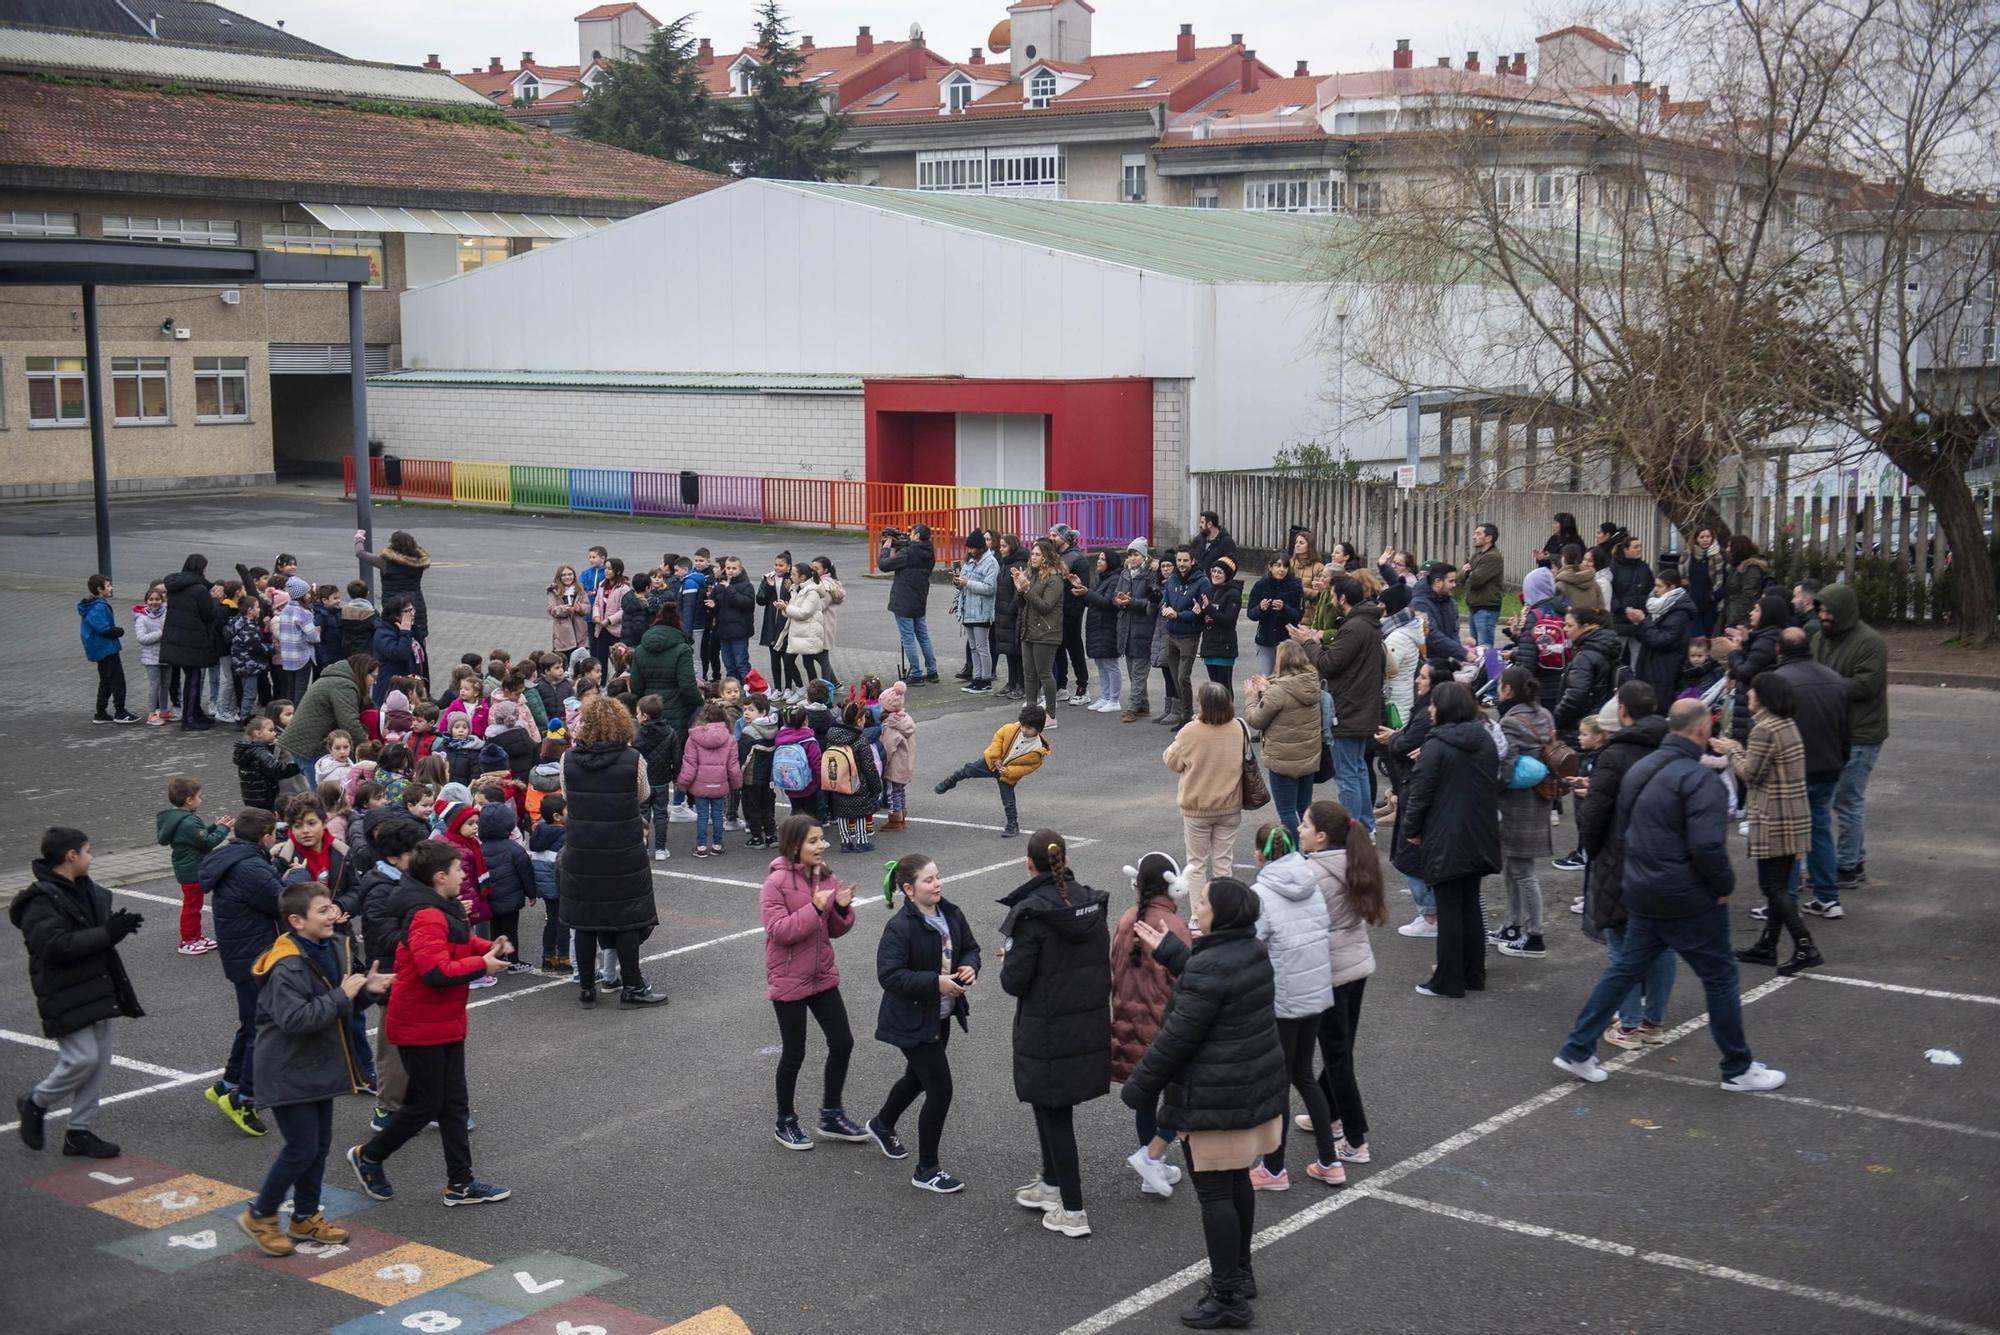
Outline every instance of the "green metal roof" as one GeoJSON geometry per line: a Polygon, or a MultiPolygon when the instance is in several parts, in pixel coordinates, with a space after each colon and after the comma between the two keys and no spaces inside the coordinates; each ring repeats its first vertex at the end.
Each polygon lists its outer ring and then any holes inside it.
{"type": "Polygon", "coordinates": [[[1141,270],[1204,282],[1323,282],[1329,266],[1325,249],[1360,226],[1345,218],[1151,205],[1039,200],[823,183],[772,183],[899,215],[1141,270]]]}
{"type": "Polygon", "coordinates": [[[368,377],[370,385],[411,385],[548,389],[573,388],[638,390],[660,392],[706,392],[843,394],[860,393],[864,385],[860,376],[830,374],[694,373],[537,372],[506,370],[440,370],[404,369],[368,377]]]}

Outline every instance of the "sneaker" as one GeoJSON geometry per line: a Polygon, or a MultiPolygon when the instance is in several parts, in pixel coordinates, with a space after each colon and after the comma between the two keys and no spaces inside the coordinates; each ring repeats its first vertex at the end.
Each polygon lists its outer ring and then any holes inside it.
{"type": "Polygon", "coordinates": [[[1628,1029],[1620,1024],[1615,1023],[1604,1031],[1603,1038],[1605,1042],[1625,1050],[1637,1050],[1645,1046],[1642,1031],[1637,1028],[1628,1029]]]}
{"type": "Polygon", "coordinates": [[[1021,832],[1018,824],[1014,822],[1008,822],[1000,833],[1000,837],[1005,838],[1015,838],[1020,836],[1021,832]]]}
{"type": "Polygon", "coordinates": [[[383,1164],[368,1161],[362,1154],[362,1147],[356,1144],[347,1151],[346,1158],[357,1177],[365,1194],[377,1201],[393,1200],[394,1190],[388,1179],[383,1164]]]}
{"type": "Polygon", "coordinates": [[[1059,1206],[1043,1213],[1042,1226],[1071,1238],[1090,1236],[1091,1230],[1086,1211],[1080,1210],[1072,1212],[1059,1206]]]}
{"type": "Polygon", "coordinates": [[[488,975],[474,979],[468,986],[472,989],[489,988],[497,985],[497,977],[488,975]]]}
{"type": "Polygon", "coordinates": [[[701,859],[705,859],[710,856],[709,850],[706,846],[698,845],[692,851],[692,856],[701,859]]]}
{"type": "Polygon", "coordinates": [[[779,1117],[775,1123],[774,1138],[785,1149],[796,1151],[812,1151],[817,1143],[803,1131],[796,1116],[779,1117]]]}
{"type": "Polygon", "coordinates": [[[35,1102],[31,1093],[16,1098],[16,1106],[19,1123],[17,1130],[22,1141],[29,1149],[39,1151],[45,1146],[45,1122],[47,1111],[35,1102]]]}
{"type": "Polygon", "coordinates": [[[1574,897],[1567,910],[1572,914],[1581,915],[1585,912],[1585,896],[1579,895],[1574,897]]]}
{"type": "Polygon", "coordinates": [[[1767,921],[1769,912],[1768,904],[1761,904],[1749,910],[1749,916],[1756,921],[1767,921]]]}
{"type": "Polygon", "coordinates": [[[1282,1169],[1276,1174],[1271,1174],[1260,1160],[1251,1169],[1251,1182],[1254,1190],[1280,1192],[1289,1190],[1290,1185],[1288,1170],[1282,1169]]]}
{"type": "Polygon", "coordinates": [[[128,725],[139,724],[145,721],[141,718],[128,712],[121,712],[113,716],[113,722],[122,725],[128,725]]]}
{"type": "Polygon", "coordinates": [[[725,831],[732,832],[741,832],[747,830],[747,824],[741,817],[726,819],[724,825],[725,831]]]}
{"type": "Polygon", "coordinates": [[[939,675],[934,669],[925,675],[923,679],[924,684],[929,685],[934,685],[939,684],[940,680],[939,675]]]}
{"type": "Polygon", "coordinates": [[[940,1194],[954,1194],[962,1190],[965,1184],[940,1168],[934,1168],[925,1172],[921,1171],[910,1180],[914,1187],[940,1194]]]}
{"type": "Polygon", "coordinates": [[[355,1094],[365,1096],[373,1099],[379,1096],[379,1081],[376,1073],[370,1072],[364,1074],[352,1091],[355,1094]]]}
{"type": "Polygon", "coordinates": [[[1786,1082],[1785,1072],[1770,1068],[1759,1062],[1752,1062],[1748,1069],[1733,1077],[1725,1078],[1721,1083],[1721,1089],[1730,1092],[1769,1092],[1782,1087],[1786,1082]]]}
{"type": "Polygon", "coordinates": [[[1551,864],[1555,869],[1565,871],[1579,871],[1584,869],[1587,862],[1580,851],[1574,851],[1559,858],[1554,859],[1551,864]]]}
{"type": "Polygon", "coordinates": [[[1856,866],[1837,868],[1837,886],[1843,891],[1859,888],[1868,883],[1865,871],[1865,864],[1857,864],[1856,866]]]}
{"type": "Polygon", "coordinates": [[[1426,984],[1416,984],[1413,990],[1418,994],[1427,997],[1439,997],[1443,995],[1426,984]]]}
{"type": "Polygon", "coordinates": [[[668,807],[668,823],[692,823],[696,818],[694,811],[689,807],[677,804],[673,804],[668,807]]]}
{"type": "Polygon", "coordinates": [[[196,956],[206,952],[206,948],[197,940],[182,943],[177,949],[177,953],[186,956],[196,956]]]}
{"type": "Polygon", "coordinates": [[[869,1132],[849,1118],[843,1108],[821,1108],[815,1133],[821,1138],[853,1143],[867,1143],[871,1138],[869,1132]]]}
{"type": "Polygon", "coordinates": [[[397,1114],[377,1106],[373,1109],[369,1124],[370,1132],[377,1133],[385,1132],[397,1114]]]}
{"type": "Polygon", "coordinates": [[[665,848],[656,848],[653,853],[653,861],[663,861],[667,860],[668,852],[665,848]]]}
{"type": "Polygon", "coordinates": [[[1145,1146],[1141,1146],[1125,1159],[1141,1179],[1142,1193],[1153,1194],[1164,1198],[1171,1197],[1174,1185],[1166,1173],[1172,1166],[1163,1161],[1151,1158],[1145,1146]]]}
{"type": "Polygon", "coordinates": [[[1310,1163],[1306,1171],[1308,1176],[1331,1186],[1345,1186],[1347,1181],[1345,1167],[1337,1160],[1330,1164],[1310,1163]]]}
{"type": "Polygon", "coordinates": [[[939,795],[944,795],[951,791],[956,785],[956,780],[948,778],[934,785],[934,792],[939,795]]]}
{"type": "Polygon", "coordinates": [[[495,1203],[506,1200],[511,1196],[511,1190],[475,1180],[459,1186],[447,1186],[442,1201],[447,1207],[495,1203]]]}
{"type": "Polygon", "coordinates": [[[240,1228],[265,1255],[276,1257],[290,1256],[295,1250],[294,1243],[280,1228],[277,1216],[259,1217],[246,1208],[238,1216],[237,1221],[240,1228]]]}
{"type": "Polygon", "coordinates": [[[1531,934],[1519,940],[1501,942],[1497,948],[1500,954],[1523,958],[1544,958],[1547,952],[1541,934],[1531,934]]]}
{"type": "Polygon", "coordinates": [[[97,713],[92,716],[91,723],[98,725],[110,725],[114,720],[109,714],[97,713]]]}
{"type": "Polygon", "coordinates": [[[1661,1026],[1646,1023],[1642,1023],[1639,1031],[1644,1043],[1649,1046],[1664,1045],[1667,1041],[1667,1031],[1661,1026]]]}
{"type": "Polygon", "coordinates": [[[1365,1164],[1370,1163],[1372,1157],[1368,1144],[1354,1145],[1343,1138],[1336,1138],[1336,1158],[1343,1162],[1365,1164]]]}
{"type": "Polygon", "coordinates": [[[1018,1188],[1014,1195],[1015,1204],[1027,1209],[1045,1211],[1058,1211],[1063,1208],[1059,1188],[1055,1185],[1042,1182],[1038,1177],[1018,1188]]]}
{"type": "Polygon", "coordinates": [[[121,1152],[119,1145],[102,1139],[87,1129],[71,1129],[65,1134],[61,1149],[62,1155],[95,1159],[109,1159],[118,1157],[121,1152]]]}
{"type": "Polygon", "coordinates": [[[1084,689],[1079,689],[1071,694],[1066,703],[1070,706],[1082,706],[1090,703],[1090,698],[1084,689]]]}
{"type": "Polygon", "coordinates": [[[662,990],[656,990],[650,983],[640,987],[624,987],[619,990],[618,1005],[622,1008],[640,1008],[668,1004],[670,997],[662,990]]]}
{"type": "Polygon", "coordinates": [[[1844,917],[1844,909],[1838,901],[1828,902],[1813,898],[1802,903],[1800,907],[1803,913],[1827,919],[1838,919],[1844,917]]]}
{"type": "Polygon", "coordinates": [[[1485,935],[1488,942],[1504,947],[1504,943],[1519,942],[1523,937],[1522,929],[1516,925],[1508,925],[1500,928],[1488,930],[1485,935]]]}
{"type": "Polygon", "coordinates": [[[981,696],[994,694],[994,686],[989,682],[983,682],[975,681],[961,688],[962,692],[971,695],[981,696]]]}
{"type": "Polygon", "coordinates": [[[339,1245],[349,1242],[351,1235],[349,1230],[329,1222],[321,1211],[302,1219],[294,1217],[288,1227],[287,1234],[293,1239],[339,1245]]]}
{"type": "Polygon", "coordinates": [[[1590,1083],[1600,1083],[1608,1079],[1608,1072],[1601,1067],[1594,1054],[1579,1061],[1572,1061],[1559,1054],[1552,1060],[1555,1066],[1580,1080],[1590,1083]]]}
{"type": "Polygon", "coordinates": [[[524,961],[516,960],[508,963],[505,971],[509,974],[521,974],[534,972],[534,967],[524,961]]]}
{"type": "Polygon", "coordinates": [[[212,938],[204,937],[198,938],[198,944],[204,954],[219,949],[219,942],[212,938]]]}
{"type": "Polygon", "coordinates": [[[1059,725],[1058,719],[1053,715],[1049,715],[1046,720],[1044,729],[1044,733],[1052,732],[1058,729],[1059,725]]]}
{"type": "Polygon", "coordinates": [[[1092,712],[1107,713],[1123,713],[1122,706],[1117,700],[1105,699],[1096,702],[1088,707],[1092,712]]]}
{"type": "Polygon", "coordinates": [[[908,1151],[896,1134],[894,1130],[883,1125],[878,1118],[871,1118],[864,1128],[869,1138],[875,1143],[885,1156],[893,1160],[900,1160],[907,1157],[908,1151]]]}
{"type": "Polygon", "coordinates": [[[152,711],[146,717],[146,723],[150,726],[163,726],[168,720],[158,711],[152,711]]]}
{"type": "Polygon", "coordinates": [[[257,1116],[254,1107],[243,1103],[235,1091],[226,1089],[219,1083],[208,1088],[203,1096],[213,1103],[241,1130],[246,1134],[260,1137],[268,1133],[268,1129],[257,1116]]]}
{"type": "Polygon", "coordinates": [[[1410,922],[1398,928],[1399,935],[1415,938],[1434,938],[1438,936],[1438,929],[1435,923],[1427,921],[1422,913],[1418,913],[1410,922]]]}

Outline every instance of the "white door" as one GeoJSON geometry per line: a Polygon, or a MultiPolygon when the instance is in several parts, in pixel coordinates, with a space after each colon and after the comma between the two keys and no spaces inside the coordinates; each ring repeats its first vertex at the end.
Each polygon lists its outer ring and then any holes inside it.
{"type": "Polygon", "coordinates": [[[957,414],[956,483],[962,486],[980,486],[1042,490],[1045,482],[1045,418],[1039,414],[957,414]]]}

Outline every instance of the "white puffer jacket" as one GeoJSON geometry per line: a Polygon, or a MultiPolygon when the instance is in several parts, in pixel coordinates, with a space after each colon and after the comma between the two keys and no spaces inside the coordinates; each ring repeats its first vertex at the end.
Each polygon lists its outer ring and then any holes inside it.
{"type": "Polygon", "coordinates": [[[1336,987],[1371,976],[1375,972],[1376,964],[1368,934],[1368,926],[1347,894],[1347,855],[1344,849],[1329,849],[1305,855],[1316,876],[1318,888],[1329,915],[1329,952],[1332,986],[1336,987]]]}
{"type": "Polygon", "coordinates": [[[826,651],[828,643],[824,614],[829,604],[827,593],[817,581],[806,581],[790,592],[784,614],[787,619],[781,641],[782,652],[801,655],[812,655],[826,651]]]}
{"type": "Polygon", "coordinates": [[[1291,853],[1264,866],[1252,887],[1260,899],[1260,913],[1255,926],[1256,937],[1265,944],[1275,974],[1275,1014],[1278,1019],[1296,1019],[1321,1013],[1333,1005],[1333,985],[1329,945],[1329,913],[1313,867],[1301,854],[1291,853]]]}
{"type": "Polygon", "coordinates": [[[1426,629],[1423,617],[1419,614],[1409,622],[1385,633],[1383,639],[1387,667],[1384,679],[1384,697],[1386,702],[1395,705],[1404,723],[1408,722],[1414,707],[1415,681],[1423,660],[1426,629]]]}

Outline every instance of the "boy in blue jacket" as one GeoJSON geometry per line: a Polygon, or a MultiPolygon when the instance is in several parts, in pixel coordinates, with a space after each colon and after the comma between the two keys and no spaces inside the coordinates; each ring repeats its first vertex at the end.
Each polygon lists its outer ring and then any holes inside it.
{"type": "Polygon", "coordinates": [[[121,645],[124,629],[117,625],[110,601],[114,592],[112,580],[103,574],[91,574],[87,581],[88,596],[77,603],[81,639],[86,658],[96,666],[98,675],[95,711],[92,722],[99,724],[134,724],[142,721],[126,710],[126,680],[122,665],[121,645]]]}

